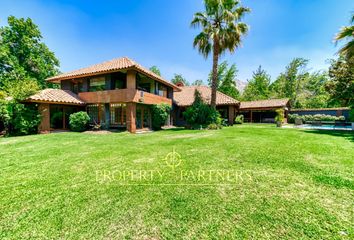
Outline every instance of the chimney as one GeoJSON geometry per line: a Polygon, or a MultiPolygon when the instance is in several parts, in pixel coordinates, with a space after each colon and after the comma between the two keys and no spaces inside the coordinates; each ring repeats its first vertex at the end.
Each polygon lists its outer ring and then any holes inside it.
{"type": "Polygon", "coordinates": [[[185,86],[183,82],[179,81],[181,82],[177,82],[175,85],[179,87],[184,87],[185,86]]]}

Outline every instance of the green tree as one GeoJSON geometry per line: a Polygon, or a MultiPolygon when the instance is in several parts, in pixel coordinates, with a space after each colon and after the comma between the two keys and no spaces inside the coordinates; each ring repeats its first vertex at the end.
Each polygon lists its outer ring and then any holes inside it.
{"type": "Polygon", "coordinates": [[[202,86],[204,84],[203,81],[203,80],[198,79],[194,81],[191,85],[196,86],[202,86]]]}
{"type": "Polygon", "coordinates": [[[331,100],[335,102],[339,102],[340,105],[345,106],[352,106],[354,103],[354,68],[351,62],[347,59],[341,56],[339,59],[331,61],[331,65],[329,71],[330,81],[326,82],[325,88],[329,94],[331,100]]]}
{"type": "Polygon", "coordinates": [[[239,0],[204,0],[205,10],[204,12],[198,12],[194,14],[194,17],[191,23],[192,27],[201,27],[202,31],[195,37],[193,45],[198,48],[199,51],[206,59],[212,51],[213,59],[211,93],[211,105],[214,109],[216,106],[216,93],[218,85],[218,64],[219,56],[229,50],[232,54],[241,44],[241,37],[247,33],[248,29],[248,25],[240,21],[248,11],[249,13],[251,9],[241,6],[239,0]]]}
{"type": "Polygon", "coordinates": [[[222,76],[222,78],[218,87],[218,91],[219,91],[235,99],[238,99],[240,96],[240,94],[237,88],[236,83],[236,76],[238,71],[235,64],[231,64],[230,68],[225,69],[225,73],[222,76]]]}
{"type": "Polygon", "coordinates": [[[272,97],[283,98],[285,97],[290,99],[291,105],[294,107],[300,107],[297,99],[299,95],[303,89],[304,83],[309,75],[309,74],[306,68],[307,66],[308,60],[301,58],[294,58],[286,68],[285,72],[281,73],[277,80],[271,84],[270,88],[272,92],[272,97]]]}
{"type": "Polygon", "coordinates": [[[251,80],[249,80],[244,90],[243,97],[242,95],[243,100],[248,101],[267,99],[270,97],[270,91],[269,89],[271,78],[270,76],[265,70],[264,71],[260,65],[257,70],[254,72],[251,80]]]}
{"type": "Polygon", "coordinates": [[[11,15],[8,19],[8,26],[0,27],[0,85],[4,85],[4,81],[10,80],[27,79],[35,79],[40,87],[43,88],[47,85],[45,79],[58,73],[59,61],[42,41],[42,36],[38,27],[30,18],[25,19],[21,18],[18,19],[11,15]]]}
{"type": "Polygon", "coordinates": [[[178,84],[176,83],[182,82],[185,86],[189,86],[189,82],[181,75],[183,74],[174,74],[174,76],[171,80],[171,82],[174,84],[178,84]]]}
{"type": "Polygon", "coordinates": [[[161,76],[161,73],[158,67],[156,66],[152,66],[152,68],[151,66],[149,70],[156,74],[156,75],[161,76]]]}
{"type": "Polygon", "coordinates": [[[310,73],[304,84],[304,86],[303,91],[299,93],[298,99],[298,103],[301,107],[306,108],[320,108],[333,107],[336,105],[329,103],[329,95],[327,91],[325,90],[325,86],[328,81],[328,73],[323,71],[319,71],[319,72],[310,73]]]}
{"type": "Polygon", "coordinates": [[[353,14],[350,21],[351,25],[349,26],[342,27],[339,33],[335,36],[335,40],[337,44],[340,41],[345,41],[346,39],[346,42],[343,47],[339,50],[339,54],[342,56],[346,57],[348,61],[354,61],[354,14],[353,14]]]}

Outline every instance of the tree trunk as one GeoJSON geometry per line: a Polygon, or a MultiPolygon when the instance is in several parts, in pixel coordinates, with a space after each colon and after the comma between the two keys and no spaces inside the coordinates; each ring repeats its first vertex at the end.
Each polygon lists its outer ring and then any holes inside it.
{"type": "Polygon", "coordinates": [[[211,90],[212,88],[211,95],[211,108],[212,106],[215,110],[216,108],[216,94],[218,82],[218,64],[219,52],[219,48],[218,39],[216,38],[214,38],[213,51],[213,62],[212,75],[212,79],[211,90]]]}

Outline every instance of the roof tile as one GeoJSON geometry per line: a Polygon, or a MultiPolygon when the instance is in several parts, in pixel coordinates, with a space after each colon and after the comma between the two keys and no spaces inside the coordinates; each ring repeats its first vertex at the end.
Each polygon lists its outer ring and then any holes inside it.
{"type": "MultiPolygon", "coordinates": [[[[206,101],[206,103],[210,104],[211,98],[211,88],[206,86],[182,86],[180,87],[181,91],[179,92],[174,92],[174,101],[177,106],[191,106],[194,101],[194,96],[195,90],[197,90],[201,93],[201,97],[206,101]]],[[[236,100],[229,96],[218,91],[217,90],[216,104],[219,105],[236,105],[240,103],[236,100]]]]}
{"type": "Polygon", "coordinates": [[[68,90],[56,89],[49,89],[51,88],[42,90],[36,94],[33,95],[28,98],[27,101],[32,102],[50,102],[61,103],[79,105],[84,105],[85,103],[75,94],[68,90]]]}
{"type": "Polygon", "coordinates": [[[269,108],[284,107],[289,103],[289,99],[271,99],[267,100],[249,101],[241,102],[240,107],[240,109],[260,108],[269,108]]]}

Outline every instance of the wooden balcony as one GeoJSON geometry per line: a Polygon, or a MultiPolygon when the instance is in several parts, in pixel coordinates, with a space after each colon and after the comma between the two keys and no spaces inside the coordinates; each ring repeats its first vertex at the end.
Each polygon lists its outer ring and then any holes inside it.
{"type": "Polygon", "coordinates": [[[131,102],[147,104],[156,104],[165,103],[171,105],[173,100],[150,93],[134,89],[117,89],[115,90],[109,90],[93,92],[82,92],[78,94],[80,98],[87,103],[118,103],[131,102]]]}

